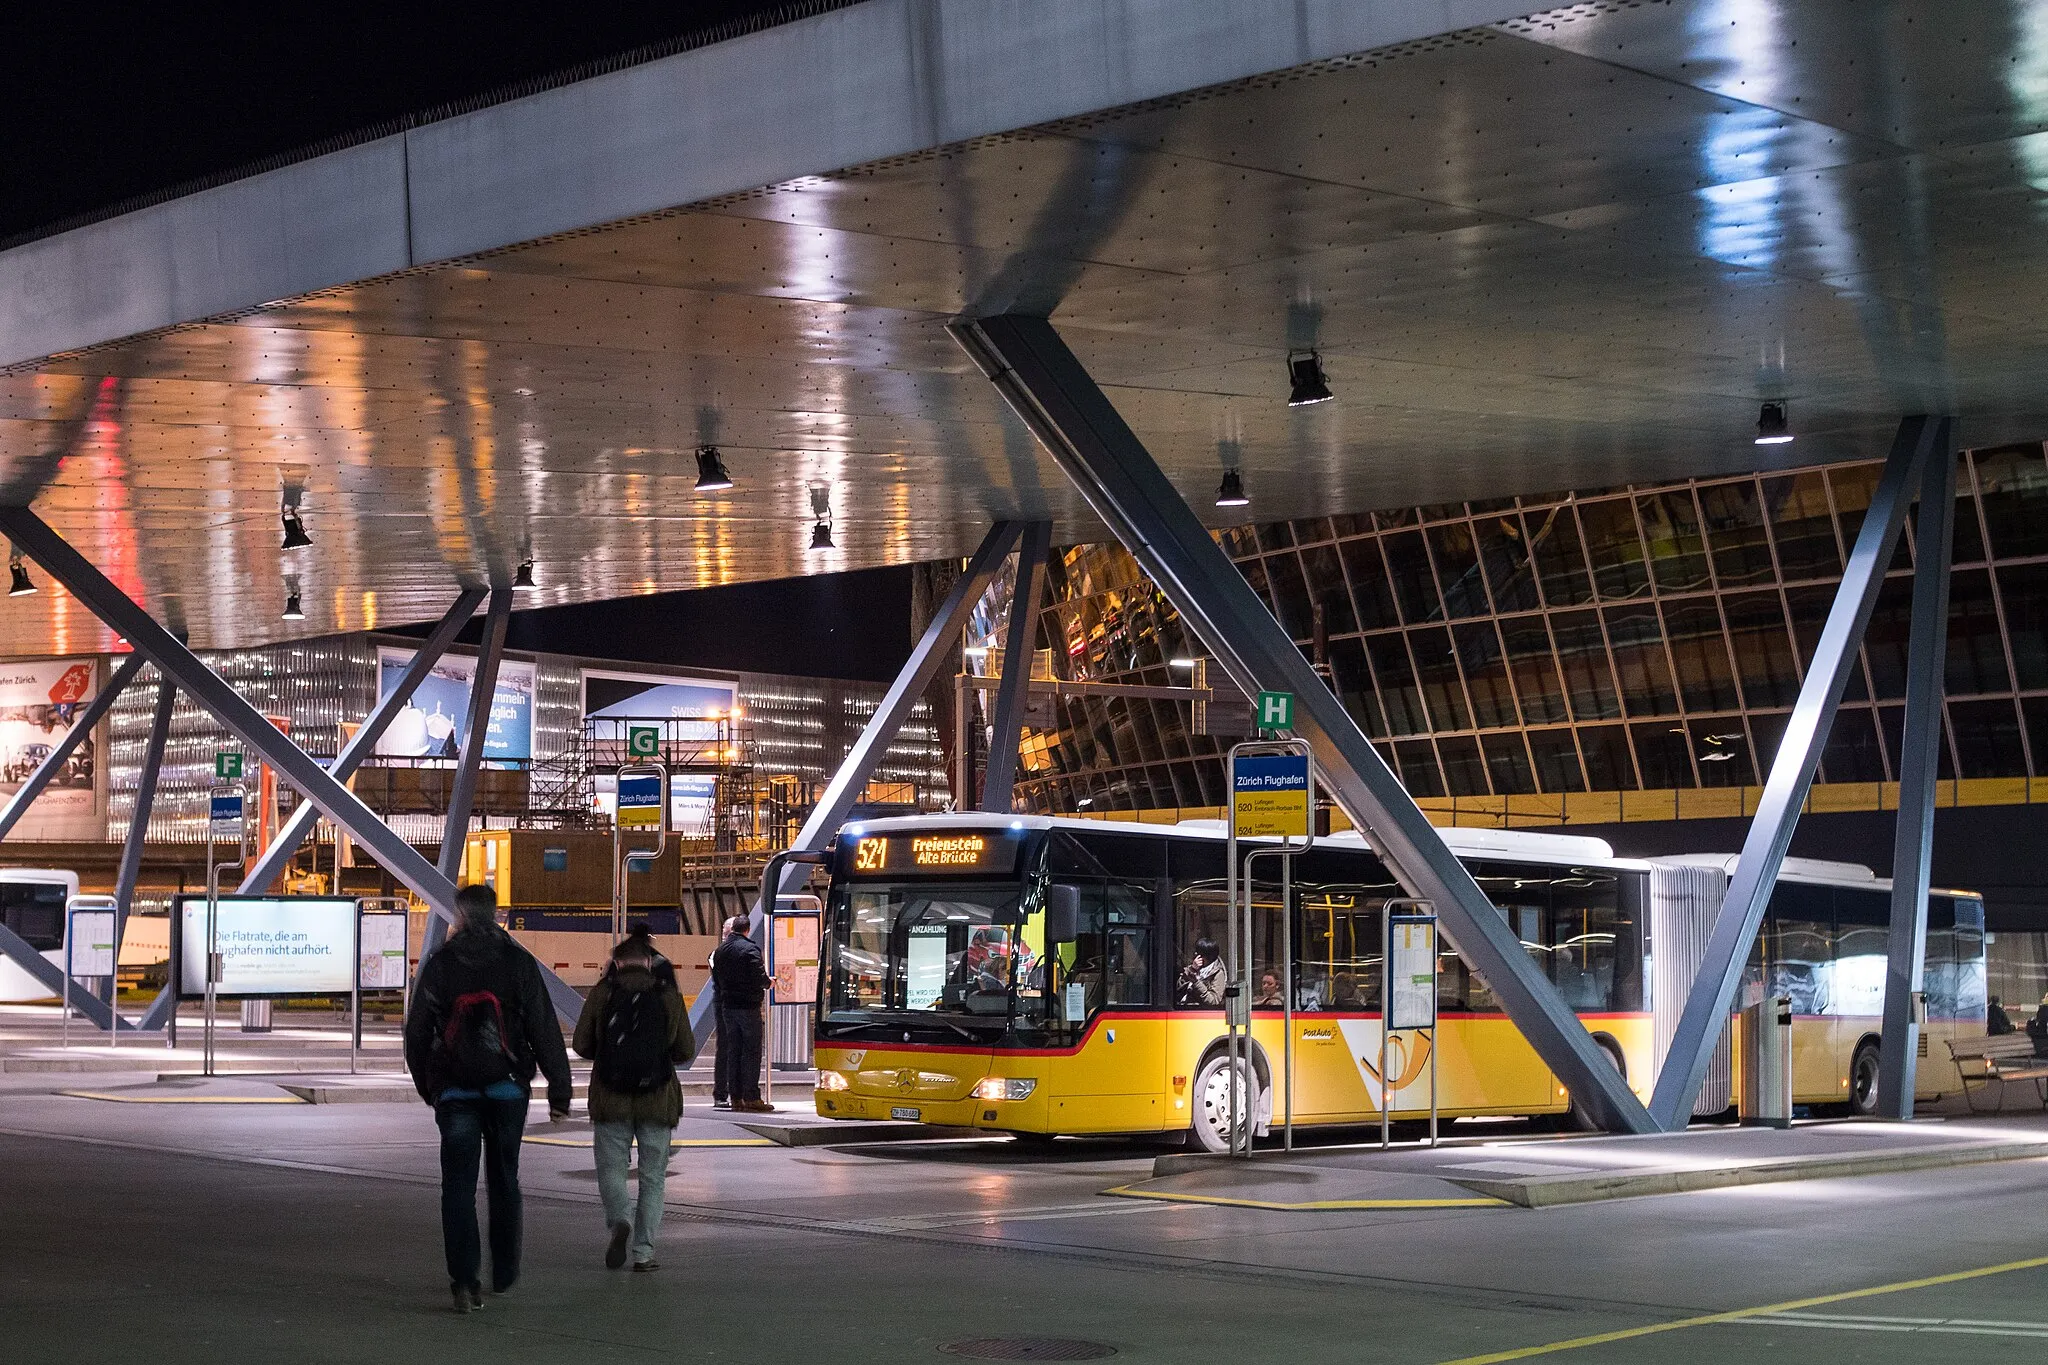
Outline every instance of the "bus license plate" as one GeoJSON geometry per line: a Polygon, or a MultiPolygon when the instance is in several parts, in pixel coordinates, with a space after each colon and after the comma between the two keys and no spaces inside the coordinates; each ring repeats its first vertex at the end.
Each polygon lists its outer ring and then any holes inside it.
{"type": "Polygon", "coordinates": [[[891,1107],[890,1116],[892,1120],[916,1122],[921,1121],[921,1109],[913,1107],[891,1107]]]}

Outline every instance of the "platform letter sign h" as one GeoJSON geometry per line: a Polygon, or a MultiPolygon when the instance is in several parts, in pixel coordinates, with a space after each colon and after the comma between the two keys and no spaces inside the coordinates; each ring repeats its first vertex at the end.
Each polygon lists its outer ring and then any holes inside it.
{"type": "Polygon", "coordinates": [[[1256,727],[1261,730],[1291,730],[1294,696],[1289,692],[1260,691],[1255,702],[1256,727]]]}
{"type": "Polygon", "coordinates": [[[633,759],[653,759],[659,757],[660,741],[660,727],[651,725],[633,725],[628,727],[627,738],[627,755],[633,759]]]}

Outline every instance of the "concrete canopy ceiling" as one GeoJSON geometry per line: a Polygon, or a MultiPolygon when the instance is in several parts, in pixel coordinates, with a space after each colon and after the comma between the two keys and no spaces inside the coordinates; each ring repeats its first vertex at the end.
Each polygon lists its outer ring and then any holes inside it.
{"type": "MultiPolygon", "coordinates": [[[[1436,34],[1383,23],[1274,40],[1299,63],[1194,88],[1174,85],[1207,58],[1098,84],[1144,100],[1093,110],[1096,86],[1056,95],[1081,112],[1006,130],[1017,83],[1103,48],[1142,56],[1165,9],[1131,0],[1129,32],[1059,29],[1041,50],[1006,30],[1014,71],[972,52],[990,88],[920,76],[982,122],[936,115],[907,152],[586,223],[518,201],[498,234],[459,213],[433,227],[409,197],[401,235],[334,189],[384,154],[374,144],[318,185],[290,167],[210,212],[291,223],[295,183],[312,185],[356,262],[244,307],[117,299],[107,322],[57,325],[66,283],[90,294],[90,263],[126,219],[0,255],[0,284],[40,288],[39,312],[1,302],[0,497],[32,505],[163,619],[213,647],[429,618],[467,581],[503,581],[530,554],[547,604],[962,555],[996,516],[1051,516],[1061,541],[1104,534],[943,329],[961,312],[1047,312],[1205,520],[1223,468],[1241,464],[1257,521],[1873,456],[1906,411],[1952,410],[1972,446],[2048,436],[2048,209],[2048,4],[1782,0],[1591,4],[1436,34]],[[1290,411],[1284,361],[1299,346],[1319,347],[1337,400],[1290,411]],[[284,484],[301,485],[314,550],[280,555],[277,513],[284,484]],[[1748,441],[1762,399],[1788,399],[1799,442],[1763,450],[1748,441]],[[738,487],[696,496],[694,446],[719,445],[738,487]],[[808,554],[815,488],[828,495],[836,550],[808,554]],[[300,576],[308,620],[290,629],[276,619],[288,572],[300,576]]],[[[959,62],[976,41],[958,4],[880,0],[691,55],[699,75],[883,20],[947,18],[946,34],[861,34],[959,62]]],[[[593,93],[578,86],[407,135],[408,164],[467,165],[540,126],[589,137],[593,93]]],[[[58,593],[0,606],[0,655],[104,647],[104,634],[58,593]]],[[[1333,6],[1176,0],[1179,15],[1250,27],[1333,6]]],[[[783,103],[802,95],[805,67],[783,62],[783,103]]],[[[830,119],[837,77],[814,80],[830,119]]],[[[546,173],[574,178],[569,146],[546,173]]],[[[1455,22],[1485,7],[1440,4],[1455,22]]]]}

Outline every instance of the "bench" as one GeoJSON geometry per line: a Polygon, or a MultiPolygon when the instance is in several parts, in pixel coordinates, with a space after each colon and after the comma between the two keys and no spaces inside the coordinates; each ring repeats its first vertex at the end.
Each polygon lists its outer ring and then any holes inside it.
{"type": "Polygon", "coordinates": [[[1998,1082],[1998,1110],[2002,1110],[2004,1099],[2003,1081],[2033,1080],[2044,1107],[2048,1109],[2048,1059],[2036,1055],[2032,1038],[2022,1031],[2006,1035],[1948,1040],[1947,1046],[1961,1078],[1966,1100],[1973,1112],[1981,1112],[1974,1097],[1973,1085],[1980,1089],[1993,1082],[1998,1082]]]}

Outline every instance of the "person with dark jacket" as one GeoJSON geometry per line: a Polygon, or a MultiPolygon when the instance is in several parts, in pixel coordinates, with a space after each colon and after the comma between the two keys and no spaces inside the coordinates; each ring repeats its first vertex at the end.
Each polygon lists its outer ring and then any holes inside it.
{"type": "Polygon", "coordinates": [[[683,1112],[683,1095],[675,1067],[687,1066],[696,1051],[686,1005],[677,987],[672,965],[655,949],[648,927],[639,924],[615,947],[605,973],[588,994],[572,1038],[575,1052],[595,1062],[587,1094],[599,1190],[610,1235],[604,1263],[615,1271],[626,1263],[629,1240],[633,1271],[650,1272],[658,1268],[653,1242],[662,1217],[665,1179],[673,1131],[683,1112]],[[629,1205],[626,1177],[636,1140],[639,1160],[637,1205],[629,1205]]]}
{"type": "Polygon", "coordinates": [[[726,935],[712,957],[712,971],[717,1037],[714,1078],[714,1106],[740,1112],[773,1112],[774,1106],[763,1101],[760,1091],[763,1032],[762,1009],[769,983],[760,948],[748,935],[748,916],[733,916],[726,925],[726,935]]]}
{"type": "Polygon", "coordinates": [[[566,1119],[572,1096],[572,1079],[563,1039],[536,960],[496,923],[496,894],[487,886],[469,885],[457,891],[458,921],[445,945],[421,966],[404,1027],[405,1059],[420,1095],[433,1107],[441,1136],[442,1214],[445,1253],[455,1311],[465,1313],[483,1307],[475,1189],[481,1156],[489,1196],[489,1235],[494,1293],[509,1291],[519,1276],[522,1222],[518,1162],[536,1070],[546,1075],[549,1119],[566,1119]]]}

